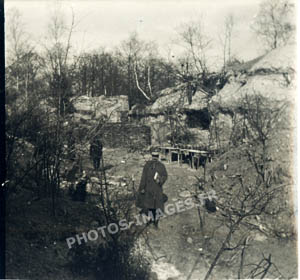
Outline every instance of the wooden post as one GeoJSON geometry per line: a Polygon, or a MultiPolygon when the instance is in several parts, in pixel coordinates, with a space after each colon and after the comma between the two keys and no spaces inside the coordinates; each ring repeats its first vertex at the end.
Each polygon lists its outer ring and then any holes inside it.
{"type": "Polygon", "coordinates": [[[197,155],[196,160],[197,158],[196,169],[200,168],[199,167],[200,163],[200,155],[197,155]]]}
{"type": "Polygon", "coordinates": [[[171,163],[172,161],[172,154],[170,150],[168,152],[168,162],[171,163]]]}
{"type": "Polygon", "coordinates": [[[179,161],[180,165],[182,165],[183,158],[183,154],[182,150],[179,150],[180,159],[180,163],[179,161]]]}

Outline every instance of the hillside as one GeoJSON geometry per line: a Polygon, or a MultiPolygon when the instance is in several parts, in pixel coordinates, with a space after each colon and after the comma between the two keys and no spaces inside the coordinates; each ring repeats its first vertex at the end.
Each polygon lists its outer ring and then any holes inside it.
{"type": "MultiPolygon", "coordinates": [[[[145,130],[138,126],[129,134],[120,123],[122,111],[128,111],[126,98],[99,98],[93,103],[91,98],[83,97],[75,101],[75,118],[93,120],[92,111],[98,112],[97,117],[111,115],[115,133],[110,135],[103,149],[103,164],[98,172],[93,169],[87,141],[80,142],[75,136],[76,157],[80,159],[80,166],[63,155],[59,186],[53,215],[53,196],[39,197],[37,181],[32,172],[24,185],[11,189],[7,201],[7,247],[6,251],[7,277],[37,279],[108,279],[105,275],[115,275],[122,269],[131,275],[128,279],[167,280],[193,280],[204,279],[208,272],[211,279],[254,278],[265,276],[271,279],[297,278],[297,265],[294,193],[295,187],[295,173],[293,169],[295,145],[294,140],[295,127],[294,110],[295,84],[294,44],[275,50],[256,60],[247,72],[231,77],[226,85],[208,103],[207,96],[201,91],[196,91],[190,103],[186,95],[186,85],[164,89],[155,103],[148,107],[141,118],[133,119],[137,123],[141,122],[152,128],[145,130]],[[181,145],[183,141],[206,148],[215,147],[214,152],[199,169],[193,169],[185,162],[180,165],[175,160],[169,163],[163,159],[169,177],[163,188],[164,192],[168,197],[167,205],[179,203],[185,199],[191,199],[197,206],[186,211],[179,211],[162,219],[157,230],[153,225],[133,225],[130,229],[119,232],[116,238],[112,235],[79,245],[69,250],[65,239],[88,232],[108,223],[107,211],[113,211],[115,222],[124,217],[132,219],[141,211],[134,205],[144,163],[149,159],[152,146],[147,146],[152,136],[152,144],[168,144],[168,135],[185,124],[188,132],[181,138],[173,138],[181,145]],[[74,201],[72,184],[84,175],[88,178],[86,201],[74,201]],[[202,196],[213,191],[213,206],[198,204],[202,196]],[[138,145],[142,138],[147,138],[141,149],[138,145]],[[129,142],[128,146],[120,146],[124,139],[129,142]],[[191,137],[191,130],[197,137],[191,137]]],[[[36,157],[35,147],[28,142],[17,139],[17,152],[23,156],[15,159],[15,165],[22,170],[36,157]]],[[[133,128],[132,120],[125,125],[133,128]]]]}

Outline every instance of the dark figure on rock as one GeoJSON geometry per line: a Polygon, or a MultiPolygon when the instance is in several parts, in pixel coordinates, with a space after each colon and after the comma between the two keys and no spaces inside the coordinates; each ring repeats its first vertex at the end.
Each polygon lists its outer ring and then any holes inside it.
{"type": "Polygon", "coordinates": [[[158,224],[157,214],[158,212],[163,213],[164,209],[164,202],[166,202],[167,197],[163,193],[163,185],[167,179],[167,172],[164,164],[159,161],[159,157],[158,153],[152,153],[152,160],[148,161],[144,166],[140,184],[136,204],[136,206],[142,209],[141,213],[150,213],[154,220],[154,224],[157,228],[158,224]]]}
{"type": "Polygon", "coordinates": [[[90,157],[93,163],[94,169],[97,170],[99,169],[101,160],[102,158],[102,151],[103,147],[102,143],[99,139],[95,138],[94,138],[91,143],[90,146],[90,157]]]}

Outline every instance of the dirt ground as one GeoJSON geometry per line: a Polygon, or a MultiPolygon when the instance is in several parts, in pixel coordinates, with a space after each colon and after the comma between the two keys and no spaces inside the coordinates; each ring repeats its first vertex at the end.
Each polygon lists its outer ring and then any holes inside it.
{"type": "MultiPolygon", "coordinates": [[[[151,254],[154,262],[153,268],[157,273],[160,279],[167,279],[170,277],[178,277],[176,279],[202,279],[207,271],[212,260],[215,255],[221,240],[223,240],[225,232],[225,228],[220,226],[220,214],[218,211],[214,213],[204,213],[205,223],[203,231],[200,228],[198,209],[196,208],[169,216],[160,221],[158,230],[151,226],[146,237],[141,242],[147,247],[151,254]]],[[[257,229],[251,232],[251,244],[245,258],[247,263],[258,263],[261,258],[262,254],[266,255],[271,254],[273,261],[282,275],[287,278],[293,277],[297,277],[297,266],[296,241],[292,238],[280,239],[268,236],[257,229]]],[[[171,163],[164,162],[168,173],[168,179],[164,186],[164,192],[168,197],[168,203],[173,203],[186,199],[179,195],[188,190],[192,195],[195,189],[194,185],[197,181],[196,177],[204,178],[204,170],[201,166],[198,170],[192,169],[186,164],[180,165],[175,161],[171,163]]],[[[209,192],[209,175],[213,173],[219,178],[216,183],[226,187],[226,179],[230,178],[232,174],[249,172],[247,165],[243,162],[243,158],[237,156],[238,152],[234,153],[226,154],[220,157],[216,156],[211,163],[207,165],[206,175],[208,188],[205,190],[209,192]],[[226,162],[229,167],[225,172],[223,166],[226,162]]],[[[144,161],[146,160],[137,155],[130,157],[125,153],[122,158],[123,162],[113,173],[123,176],[135,176],[138,184],[144,161]]],[[[237,278],[237,265],[234,258],[230,267],[226,267],[225,261],[215,268],[214,275],[215,279],[237,278]]],[[[294,218],[293,216],[287,221],[278,220],[285,226],[285,222],[292,224],[294,218]]],[[[248,174],[248,181],[253,180],[251,174],[248,174]]],[[[271,269],[268,277],[272,278],[271,269]]],[[[273,275],[277,275],[275,269],[273,275]]],[[[202,213],[206,210],[201,208],[202,213]]]]}
{"type": "MultiPolygon", "coordinates": [[[[92,275],[74,277],[68,266],[69,259],[66,238],[73,234],[79,233],[90,230],[92,224],[96,221],[101,224],[99,208],[95,203],[84,203],[71,201],[68,197],[61,197],[57,217],[53,218],[49,217],[50,205],[49,200],[35,201],[30,192],[15,194],[7,203],[7,243],[6,247],[7,277],[12,278],[49,279],[93,279],[92,275]]],[[[159,228],[155,230],[154,226],[149,226],[138,241],[138,246],[142,247],[152,264],[152,280],[158,279],[163,280],[203,279],[224,236],[225,229],[220,223],[221,216],[219,212],[211,213],[205,212],[204,207],[200,208],[205,217],[204,228],[200,228],[198,208],[195,208],[166,217],[159,222],[159,228]]],[[[294,237],[280,238],[270,237],[259,231],[253,230],[251,234],[251,245],[246,252],[245,262],[249,264],[258,262],[263,255],[272,254],[272,262],[285,278],[297,278],[297,265],[296,242],[294,237]]],[[[143,166],[148,157],[137,153],[129,153],[124,149],[104,149],[105,163],[109,180],[114,180],[124,177],[134,179],[134,185],[131,191],[137,190],[143,166]]],[[[203,177],[203,168],[196,170],[192,169],[186,164],[179,166],[176,162],[168,163],[164,162],[168,173],[168,179],[164,186],[164,192],[168,197],[168,203],[175,203],[179,200],[184,200],[181,194],[193,193],[196,177],[203,177]]],[[[232,255],[227,255],[220,261],[213,272],[211,279],[222,279],[237,278],[238,256],[233,256],[231,262],[226,261],[232,255]]],[[[221,169],[217,170],[217,166],[223,166],[224,155],[221,159],[216,158],[207,167],[207,177],[213,171],[222,182],[230,175],[240,171],[231,163],[226,175],[221,169]]],[[[83,162],[84,169],[91,173],[92,166],[87,156],[83,162]]],[[[274,267],[266,277],[276,278],[277,273],[274,267]]],[[[240,168],[241,164],[237,162],[236,165],[240,168]]]]}
{"type": "MultiPolygon", "coordinates": [[[[152,249],[154,259],[158,260],[157,271],[160,275],[159,279],[168,279],[168,277],[178,277],[178,279],[203,279],[215,254],[221,239],[224,235],[225,229],[221,227],[213,236],[214,227],[218,226],[218,212],[214,213],[207,213],[205,217],[205,224],[203,233],[200,229],[197,208],[170,216],[161,221],[159,227],[159,231],[152,228],[149,231],[149,245],[152,249]],[[168,263],[170,267],[176,268],[175,272],[172,268],[169,273],[158,268],[164,267],[164,263],[168,263]]],[[[272,254],[273,261],[284,276],[288,277],[297,277],[297,267],[296,242],[291,240],[280,240],[268,237],[259,232],[253,232],[253,240],[246,257],[247,263],[257,263],[262,254],[272,254]]],[[[183,199],[179,197],[180,191],[192,189],[190,185],[193,181],[193,176],[198,173],[202,173],[202,170],[196,171],[192,170],[187,167],[181,168],[176,163],[166,164],[169,177],[164,189],[170,200],[183,199]]],[[[236,259],[236,264],[233,259],[232,267],[227,267],[224,265],[217,266],[212,279],[220,279],[237,278],[237,273],[238,259],[236,259]]]]}

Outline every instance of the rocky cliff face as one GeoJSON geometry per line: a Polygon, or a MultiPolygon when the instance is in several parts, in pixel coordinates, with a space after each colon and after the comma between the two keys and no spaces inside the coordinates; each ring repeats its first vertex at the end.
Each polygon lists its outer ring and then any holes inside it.
{"type": "MultiPolygon", "coordinates": [[[[226,148],[232,145],[234,146],[236,141],[247,144],[245,134],[265,138],[267,150],[266,153],[273,170],[279,170],[288,177],[293,173],[295,132],[296,123],[295,118],[296,74],[295,57],[296,47],[293,43],[272,51],[263,57],[248,69],[248,71],[238,76],[232,77],[222,90],[217,93],[212,99],[210,103],[210,107],[213,119],[211,129],[214,142],[221,148],[226,148]],[[263,126],[261,136],[258,131],[253,131],[253,123],[263,126]],[[268,131],[268,136],[262,135],[268,131]]],[[[260,145],[252,147],[258,150],[260,145]]]]}
{"type": "Polygon", "coordinates": [[[210,108],[214,115],[213,125],[217,128],[227,129],[227,133],[220,133],[221,137],[221,141],[225,145],[231,141],[230,136],[236,121],[240,116],[240,112],[244,105],[246,99],[252,99],[257,96],[261,96],[269,104],[269,108],[274,108],[286,104],[285,108],[280,115],[280,121],[277,126],[279,130],[292,128],[295,124],[295,120],[292,120],[294,109],[296,86],[295,57],[296,47],[293,43],[272,51],[263,57],[257,62],[244,74],[236,77],[232,77],[222,90],[217,93],[212,99],[210,103],[210,108]]]}
{"type": "Polygon", "coordinates": [[[151,139],[153,145],[160,145],[165,144],[169,141],[176,135],[176,143],[180,143],[193,144],[203,146],[207,146],[209,143],[209,129],[210,120],[207,108],[208,100],[207,94],[200,89],[196,90],[194,93],[190,92],[190,95],[187,91],[187,84],[183,83],[175,87],[165,89],[160,92],[158,98],[151,106],[147,106],[142,108],[135,106],[130,113],[131,119],[132,121],[136,120],[137,122],[149,125],[151,128],[151,139]]]}
{"type": "Polygon", "coordinates": [[[159,97],[149,108],[149,112],[153,114],[158,114],[165,110],[174,109],[178,111],[191,110],[201,110],[207,107],[207,96],[202,90],[198,90],[193,94],[189,100],[187,92],[187,84],[181,84],[173,88],[169,88],[162,90],[159,97]]]}

